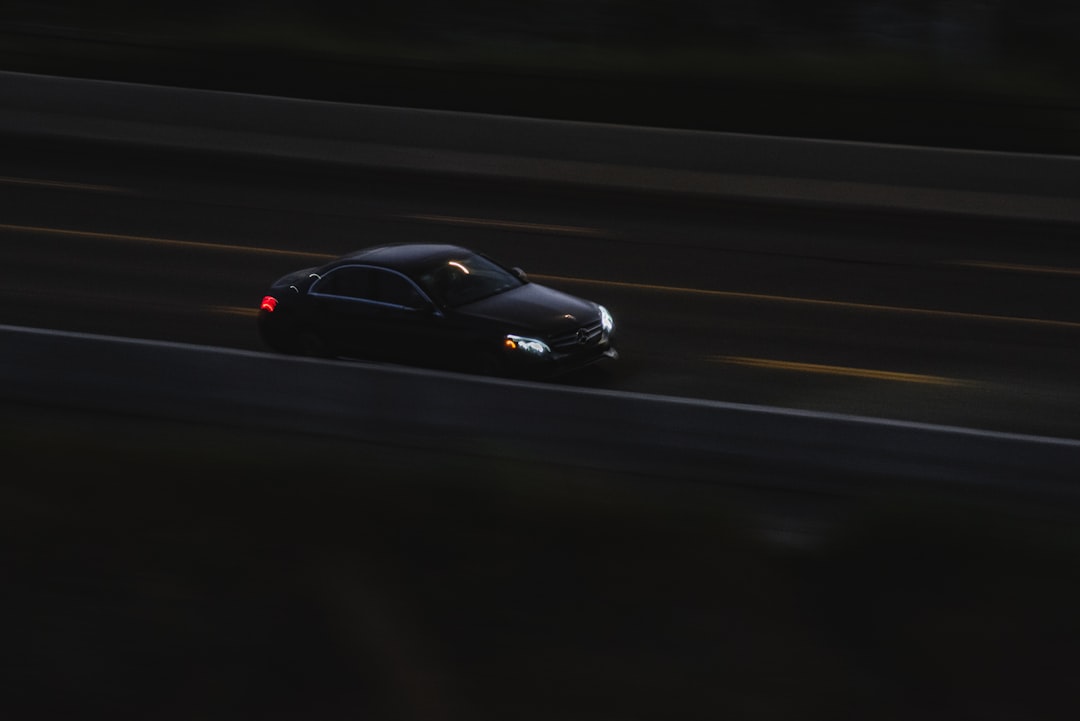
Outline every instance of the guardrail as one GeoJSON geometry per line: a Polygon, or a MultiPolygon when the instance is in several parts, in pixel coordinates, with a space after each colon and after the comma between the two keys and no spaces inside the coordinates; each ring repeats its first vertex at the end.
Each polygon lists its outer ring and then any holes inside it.
{"type": "Polygon", "coordinates": [[[0,133],[28,137],[60,137],[433,173],[445,173],[724,198],[1043,220],[1080,223],[1080,157],[970,151],[636,127],[360,105],[0,72],[0,133]]]}
{"type": "Polygon", "coordinates": [[[921,491],[975,493],[982,499],[1033,499],[1062,508],[1080,500],[1080,441],[975,431],[966,429],[670,397],[569,388],[550,383],[522,383],[380,365],[307,359],[199,346],[0,326],[0,400],[246,428],[268,428],[435,450],[464,451],[475,455],[654,475],[669,481],[737,482],[763,489],[797,490],[827,496],[859,497],[891,486],[912,494],[921,491]]]}

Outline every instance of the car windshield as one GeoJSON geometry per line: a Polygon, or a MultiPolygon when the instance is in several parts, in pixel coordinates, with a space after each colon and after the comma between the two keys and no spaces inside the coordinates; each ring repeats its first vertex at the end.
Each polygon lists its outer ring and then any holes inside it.
{"type": "Polygon", "coordinates": [[[509,271],[480,255],[474,254],[442,261],[421,275],[418,279],[424,290],[437,302],[446,307],[458,307],[521,286],[524,282],[509,271]]]}

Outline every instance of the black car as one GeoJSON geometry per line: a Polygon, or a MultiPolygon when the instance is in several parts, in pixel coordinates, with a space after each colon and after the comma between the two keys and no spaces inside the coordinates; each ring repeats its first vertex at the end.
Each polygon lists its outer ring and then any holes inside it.
{"type": "Polygon", "coordinates": [[[376,360],[494,375],[548,377],[574,370],[601,360],[618,358],[614,345],[614,322],[609,312],[601,305],[529,281],[519,268],[507,268],[485,255],[458,246],[434,244],[395,244],[361,250],[341,257],[321,266],[294,271],[273,283],[262,301],[258,315],[259,332],[265,344],[278,352],[376,360]]]}

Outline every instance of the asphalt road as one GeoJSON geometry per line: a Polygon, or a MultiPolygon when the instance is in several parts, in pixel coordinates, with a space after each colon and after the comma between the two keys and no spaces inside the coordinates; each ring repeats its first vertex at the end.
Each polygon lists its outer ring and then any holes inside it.
{"type": "Polygon", "coordinates": [[[547,186],[482,182],[311,166],[241,162],[231,158],[146,152],[134,153],[100,146],[7,141],[0,164],[0,323],[258,350],[254,311],[268,282],[285,273],[370,244],[418,240],[454,242],[479,249],[526,270],[534,280],[603,302],[616,316],[623,359],[615,366],[563,381],[625,390],[1080,438],[1080,303],[1080,249],[1075,226],[678,199],[652,195],[571,192],[547,186]]]}

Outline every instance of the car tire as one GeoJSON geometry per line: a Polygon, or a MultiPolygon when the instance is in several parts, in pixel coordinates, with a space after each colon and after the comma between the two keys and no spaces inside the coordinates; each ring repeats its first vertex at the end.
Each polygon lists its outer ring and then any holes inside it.
{"type": "Polygon", "coordinates": [[[504,360],[497,355],[492,353],[481,353],[475,359],[473,366],[474,372],[480,375],[492,377],[506,377],[506,366],[504,360]]]}

